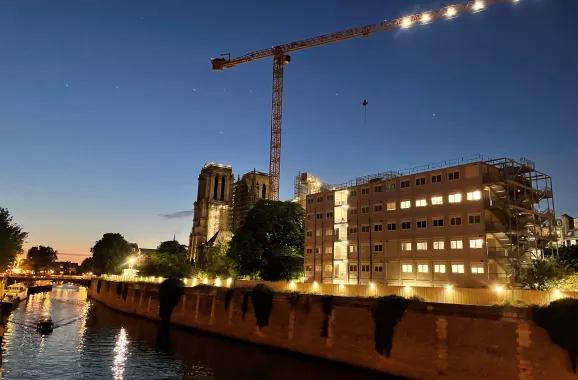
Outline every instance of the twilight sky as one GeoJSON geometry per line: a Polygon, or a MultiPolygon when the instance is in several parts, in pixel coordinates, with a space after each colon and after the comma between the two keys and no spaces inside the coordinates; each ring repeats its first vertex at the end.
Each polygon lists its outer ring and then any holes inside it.
{"type": "MultiPolygon", "coordinates": [[[[0,206],[7,208],[30,235],[26,247],[39,244],[50,245],[63,254],[59,258],[80,261],[104,232],[119,232],[142,247],[153,247],[175,235],[180,242],[187,244],[198,173],[205,160],[232,164],[236,173],[268,169],[271,81],[271,60],[251,63],[221,72],[211,72],[209,59],[227,51],[234,55],[312,36],[442,6],[445,1],[383,0],[184,1],[167,0],[1,0],[0,5],[0,206]]],[[[361,175],[476,154],[531,158],[541,170],[553,176],[557,212],[578,215],[578,145],[578,2],[569,0],[522,0],[516,4],[499,4],[488,11],[426,26],[385,33],[295,53],[285,71],[281,198],[292,196],[293,176],[299,171],[311,171],[330,183],[342,182],[361,175]],[[361,103],[364,98],[369,101],[365,123],[361,103]]]]}

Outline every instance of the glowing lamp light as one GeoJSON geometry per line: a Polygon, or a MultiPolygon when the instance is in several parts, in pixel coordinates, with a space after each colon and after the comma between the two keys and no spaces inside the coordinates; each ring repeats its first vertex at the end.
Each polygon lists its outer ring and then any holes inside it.
{"type": "Polygon", "coordinates": [[[501,285],[497,285],[495,286],[494,287],[494,291],[498,294],[502,293],[502,292],[504,289],[505,288],[501,285]]]}
{"type": "Polygon", "coordinates": [[[411,286],[407,285],[405,286],[404,287],[405,292],[406,291],[409,291],[413,288],[411,286]]]}
{"type": "Polygon", "coordinates": [[[426,12],[427,13],[423,13],[420,18],[420,23],[423,24],[427,24],[431,22],[432,20],[432,16],[430,13],[426,12]]]}
{"type": "Polygon", "coordinates": [[[405,17],[401,20],[400,26],[404,29],[411,27],[413,23],[413,21],[411,17],[405,17]]]}
{"type": "Polygon", "coordinates": [[[370,282],[369,284],[369,288],[371,289],[375,289],[375,284],[374,282],[370,282]]]}
{"type": "Polygon", "coordinates": [[[289,283],[289,287],[291,290],[295,290],[296,288],[296,284],[294,280],[291,280],[289,283]]]}
{"type": "Polygon", "coordinates": [[[453,6],[449,6],[451,7],[447,7],[445,15],[448,19],[451,18],[455,17],[457,14],[457,9],[453,6]]]}
{"type": "Polygon", "coordinates": [[[230,287],[232,283],[233,279],[230,277],[228,277],[226,281],[227,287],[230,287]]]}
{"type": "Polygon", "coordinates": [[[485,4],[483,0],[478,0],[474,2],[471,8],[472,10],[472,11],[476,12],[483,11],[481,10],[485,9],[485,4]]]}
{"type": "Polygon", "coordinates": [[[340,290],[338,291],[343,291],[345,288],[344,284],[339,284],[338,289],[340,290]]]}
{"type": "Polygon", "coordinates": [[[221,285],[221,279],[218,277],[216,277],[214,283],[214,284],[216,287],[220,287],[221,285]]]}
{"type": "Polygon", "coordinates": [[[317,291],[319,289],[319,285],[317,281],[314,281],[312,284],[313,291],[317,291]]]}
{"type": "Polygon", "coordinates": [[[209,282],[209,280],[206,276],[203,280],[203,284],[207,285],[209,282]]]}
{"type": "Polygon", "coordinates": [[[446,286],[445,284],[445,289],[448,291],[452,291],[453,289],[453,285],[451,284],[447,284],[446,286]]]}
{"type": "Polygon", "coordinates": [[[556,298],[561,298],[562,294],[562,292],[558,289],[554,289],[553,292],[553,296],[556,298]]]}

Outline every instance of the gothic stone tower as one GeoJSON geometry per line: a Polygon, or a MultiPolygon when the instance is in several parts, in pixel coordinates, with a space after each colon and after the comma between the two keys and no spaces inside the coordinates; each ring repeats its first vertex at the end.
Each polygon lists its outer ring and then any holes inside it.
{"type": "Polygon", "coordinates": [[[193,226],[189,241],[189,254],[191,259],[196,261],[205,244],[216,239],[230,238],[232,225],[232,198],[234,177],[231,166],[227,165],[212,163],[205,163],[198,178],[198,188],[197,199],[194,206],[193,226]]]}
{"type": "Polygon", "coordinates": [[[269,199],[268,189],[269,183],[269,176],[265,173],[254,170],[245,174],[235,183],[234,190],[233,223],[233,231],[236,231],[243,224],[246,217],[249,212],[260,199],[269,199]]]}

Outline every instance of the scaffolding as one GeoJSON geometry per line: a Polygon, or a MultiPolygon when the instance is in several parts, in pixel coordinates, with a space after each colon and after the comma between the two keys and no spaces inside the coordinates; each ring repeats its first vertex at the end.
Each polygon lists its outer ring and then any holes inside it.
{"type": "Polygon", "coordinates": [[[482,171],[484,189],[488,194],[489,207],[487,208],[486,223],[487,238],[492,239],[497,243],[488,248],[488,259],[505,263],[504,269],[507,275],[515,279],[520,267],[527,265],[533,260],[544,258],[545,249],[555,247],[556,235],[556,221],[551,177],[535,169],[534,162],[523,158],[517,161],[506,157],[485,161],[482,171]]]}
{"type": "Polygon", "coordinates": [[[328,188],[328,185],[324,183],[317,177],[308,172],[299,172],[294,178],[294,201],[298,203],[305,209],[306,199],[307,195],[314,194],[322,191],[328,188]]]}

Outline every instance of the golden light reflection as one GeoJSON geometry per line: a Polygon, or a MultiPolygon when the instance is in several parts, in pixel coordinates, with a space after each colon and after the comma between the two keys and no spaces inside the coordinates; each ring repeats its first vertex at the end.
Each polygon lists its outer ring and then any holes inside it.
{"type": "Polygon", "coordinates": [[[115,380],[119,380],[124,378],[125,365],[128,355],[128,336],[126,332],[125,328],[121,328],[117,337],[114,350],[115,355],[112,367],[112,373],[115,380]]]}

